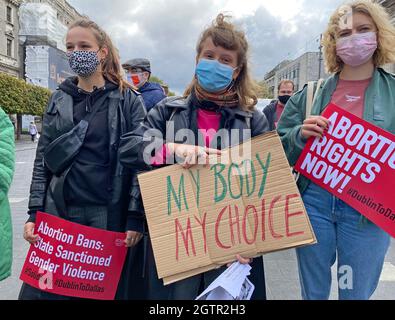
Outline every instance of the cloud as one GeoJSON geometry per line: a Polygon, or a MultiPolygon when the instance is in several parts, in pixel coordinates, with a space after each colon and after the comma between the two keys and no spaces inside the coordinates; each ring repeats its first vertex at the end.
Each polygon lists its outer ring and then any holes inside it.
{"type": "Polygon", "coordinates": [[[263,6],[258,8],[252,16],[246,17],[240,20],[244,26],[248,37],[251,49],[251,61],[255,77],[259,79],[263,78],[265,74],[282,61],[287,59],[291,60],[296,58],[308,51],[318,51],[320,34],[325,30],[329,17],[332,12],[343,0],[321,0],[319,1],[305,1],[299,11],[293,18],[285,20],[281,19],[281,16],[275,16],[271,14],[263,6]]]}
{"type": "MultiPolygon", "coordinates": [[[[121,0],[68,0],[81,13],[88,15],[99,24],[110,34],[121,53],[122,61],[135,57],[146,57],[151,60],[153,73],[170,85],[171,89],[181,93],[193,77],[195,60],[195,51],[196,43],[203,29],[210,24],[217,14],[229,7],[229,0],[152,0],[148,1],[136,0],[132,2],[121,0]]],[[[238,18],[233,21],[238,24],[246,31],[251,50],[251,61],[253,74],[258,79],[262,79],[264,74],[285,58],[294,58],[305,51],[319,48],[317,38],[324,29],[331,13],[343,0],[299,0],[300,6],[295,12],[295,7],[281,10],[281,6],[265,6],[270,0],[253,1],[255,10],[251,12],[244,9],[239,11],[247,12],[242,16],[235,14],[238,18]]],[[[247,5],[249,0],[241,1],[240,6],[247,5]]],[[[280,3],[290,3],[290,0],[276,0],[280,3]]],[[[237,9],[233,2],[230,8],[237,9]]]]}

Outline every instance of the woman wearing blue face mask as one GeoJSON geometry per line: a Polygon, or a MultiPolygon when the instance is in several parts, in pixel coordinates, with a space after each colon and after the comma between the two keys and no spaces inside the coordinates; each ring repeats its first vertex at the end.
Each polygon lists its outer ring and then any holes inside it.
{"type": "MultiPolygon", "coordinates": [[[[320,115],[326,107],[331,102],[365,120],[392,133],[395,133],[395,77],[379,67],[395,61],[395,28],[391,23],[388,15],[379,4],[364,0],[359,0],[338,9],[331,18],[323,39],[327,71],[333,74],[322,87],[314,103],[311,117],[305,119],[306,87],[290,99],[278,126],[278,130],[291,166],[296,163],[308,138],[322,136],[328,127],[328,121],[320,115]]],[[[300,177],[298,183],[308,213],[318,241],[314,246],[297,249],[302,295],[304,299],[324,300],[329,298],[331,286],[331,267],[338,259],[339,299],[363,300],[371,297],[378,284],[384,260],[390,241],[390,236],[374,224],[363,218],[361,214],[339,199],[306,178],[300,177]]]]}
{"type": "MultiPolygon", "coordinates": [[[[136,176],[132,171],[121,166],[119,161],[118,146],[122,134],[137,128],[146,115],[142,100],[130,87],[123,77],[117,51],[108,35],[93,21],[83,19],[75,22],[69,28],[66,39],[67,54],[71,68],[77,76],[66,79],[52,95],[44,117],[42,135],[38,145],[31,186],[29,206],[29,219],[25,225],[24,238],[33,245],[38,241],[38,236],[34,234],[36,216],[37,210],[60,217],[69,221],[94,228],[120,232],[125,232],[125,246],[132,247],[140,240],[133,230],[130,217],[137,204],[129,192],[132,183],[136,181],[136,176]]],[[[70,298],[38,290],[24,283],[20,293],[20,300],[65,300],[70,298]]],[[[125,297],[121,279],[117,298],[121,299],[125,297]]],[[[125,279],[128,271],[125,267],[125,279]]]]}
{"type": "MultiPolygon", "coordinates": [[[[256,136],[268,131],[268,123],[264,115],[255,108],[257,101],[254,84],[249,74],[247,57],[248,53],[248,44],[243,32],[237,29],[220,14],[212,26],[204,31],[197,45],[196,73],[193,80],[183,97],[165,99],[154,107],[149,113],[140,131],[128,134],[122,138],[120,150],[122,163],[127,166],[140,164],[142,168],[148,168],[142,158],[146,144],[141,137],[148,129],[155,129],[160,131],[164,140],[162,149],[152,161],[148,167],[157,166],[166,163],[166,158],[176,155],[181,161],[183,167],[188,168],[201,161],[207,160],[209,155],[220,153],[216,144],[220,138],[222,147],[226,147],[232,144],[228,139],[221,135],[220,131],[227,134],[233,129],[241,138],[233,144],[241,143],[245,137],[256,136]],[[173,141],[167,129],[168,120],[173,122],[175,133],[189,128],[196,141],[202,141],[204,145],[191,145],[166,142],[166,140],[173,141]],[[244,131],[249,133],[243,136],[244,131]]],[[[158,280],[152,248],[148,249],[146,280],[147,280],[147,299],[180,299],[191,300],[197,297],[201,289],[205,288],[227,268],[225,267],[204,273],[178,282],[168,287],[163,286],[162,280],[158,280]]],[[[262,258],[258,258],[251,261],[238,256],[237,259],[242,263],[251,263],[252,269],[250,279],[255,285],[255,291],[252,299],[266,299],[263,263],[262,258]]],[[[144,216],[136,217],[136,221],[141,222],[140,233],[143,229],[144,216]]]]}

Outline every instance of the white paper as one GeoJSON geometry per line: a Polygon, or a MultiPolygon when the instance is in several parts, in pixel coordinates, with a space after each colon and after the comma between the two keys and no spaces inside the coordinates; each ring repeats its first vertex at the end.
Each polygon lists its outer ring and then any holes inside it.
{"type": "Polygon", "coordinates": [[[250,300],[253,293],[255,289],[255,287],[247,277],[246,280],[243,284],[242,289],[239,296],[239,299],[236,300],[250,300]]]}
{"type": "Polygon", "coordinates": [[[245,265],[238,263],[240,262],[235,262],[216,279],[196,300],[249,300],[253,293],[255,288],[253,284],[248,280],[247,276],[250,275],[251,265],[245,265]]]}

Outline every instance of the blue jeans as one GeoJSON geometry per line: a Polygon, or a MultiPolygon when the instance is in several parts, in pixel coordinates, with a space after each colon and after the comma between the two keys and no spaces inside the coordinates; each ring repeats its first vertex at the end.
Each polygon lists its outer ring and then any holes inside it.
{"type": "Polygon", "coordinates": [[[369,221],[362,223],[361,216],[358,212],[345,203],[317,185],[311,183],[303,195],[303,200],[313,228],[317,238],[318,244],[297,249],[297,254],[299,269],[299,274],[302,290],[302,297],[306,300],[329,300],[332,279],[331,268],[334,264],[337,256],[338,262],[337,275],[339,286],[339,300],[368,300],[376,290],[382,270],[384,261],[390,242],[390,236],[381,229],[369,221]]]}

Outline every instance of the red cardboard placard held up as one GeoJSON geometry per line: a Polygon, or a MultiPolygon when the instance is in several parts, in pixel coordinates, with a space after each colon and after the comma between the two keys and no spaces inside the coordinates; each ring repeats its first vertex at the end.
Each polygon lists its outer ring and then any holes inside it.
{"type": "Polygon", "coordinates": [[[395,135],[392,134],[357,117],[334,104],[330,104],[322,115],[330,120],[331,124],[328,131],[322,139],[310,139],[307,144],[295,167],[297,171],[348,204],[395,238],[395,202],[393,194],[395,187],[395,135]]]}
{"type": "Polygon", "coordinates": [[[85,226],[67,221],[38,211],[34,233],[39,235],[40,239],[36,244],[31,246],[21,273],[20,279],[27,284],[44,291],[60,295],[101,300],[113,300],[115,295],[126,255],[127,249],[124,244],[125,234],[106,231],[85,226]]]}

